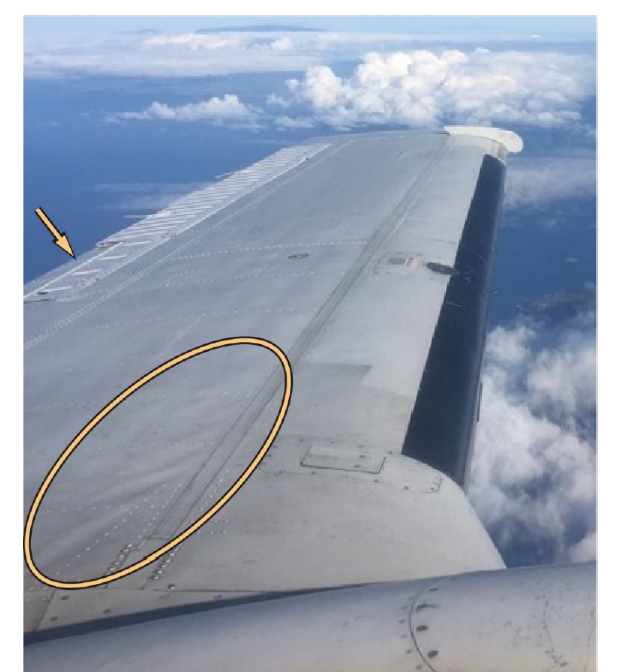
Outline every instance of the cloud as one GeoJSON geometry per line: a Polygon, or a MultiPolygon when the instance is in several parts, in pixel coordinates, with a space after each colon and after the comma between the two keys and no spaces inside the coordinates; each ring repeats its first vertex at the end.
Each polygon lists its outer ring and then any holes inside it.
{"type": "Polygon", "coordinates": [[[24,70],[26,77],[60,77],[77,73],[102,75],[168,77],[202,76],[244,73],[305,71],[309,66],[325,62],[358,59],[361,53],[370,48],[379,49],[404,47],[409,48],[419,42],[420,36],[388,34],[320,32],[254,31],[235,31],[146,35],[138,34],[88,35],[71,39],[66,37],[37,35],[36,39],[25,35],[24,70]]]}
{"type": "Polygon", "coordinates": [[[226,94],[221,98],[215,96],[206,101],[197,102],[174,107],[156,101],[140,112],[125,112],[114,115],[113,119],[134,119],[149,120],[153,119],[183,121],[209,121],[213,123],[234,122],[237,126],[255,127],[260,110],[253,106],[242,103],[237,95],[226,94]]]}
{"type": "Polygon", "coordinates": [[[278,108],[287,108],[291,105],[290,101],[276,94],[268,94],[266,101],[267,105],[272,106],[278,108]]]}
{"type": "Polygon", "coordinates": [[[202,49],[211,50],[219,50],[242,49],[246,51],[255,50],[262,50],[285,51],[292,50],[295,46],[294,40],[288,35],[279,32],[255,33],[245,31],[243,32],[202,33],[189,33],[174,35],[159,35],[145,40],[144,44],[149,47],[158,46],[185,46],[194,51],[202,49]]]}
{"type": "Polygon", "coordinates": [[[311,128],[315,126],[315,122],[311,119],[299,117],[300,118],[292,118],[286,115],[275,117],[274,122],[275,126],[281,129],[300,129],[311,128]]]}
{"type": "Polygon", "coordinates": [[[558,332],[542,322],[530,322],[508,327],[497,327],[489,335],[486,352],[481,415],[472,466],[469,495],[480,516],[509,564],[535,564],[560,561],[581,561],[595,558],[596,522],[595,508],[596,498],[595,419],[596,409],[596,352],[594,315],[589,312],[572,321],[567,329],[558,332]]]}
{"type": "Polygon", "coordinates": [[[282,37],[277,39],[270,43],[270,48],[277,51],[290,51],[295,48],[295,43],[291,38],[287,36],[282,37]]]}
{"type": "Polygon", "coordinates": [[[144,41],[145,46],[185,46],[194,51],[200,49],[217,50],[243,46],[249,42],[248,36],[241,33],[227,33],[209,34],[188,33],[173,35],[160,35],[149,38],[144,41]]]}
{"type": "MultiPolygon", "coordinates": [[[[272,93],[266,96],[267,113],[258,108],[245,105],[235,95],[227,94],[222,101],[217,98],[173,108],[164,103],[155,102],[143,111],[125,113],[119,116],[126,119],[166,119],[187,120],[223,118],[253,120],[259,115],[281,129],[303,128],[324,124],[340,129],[371,125],[403,125],[411,127],[435,127],[450,123],[491,125],[495,123],[552,127],[580,124],[580,107],[584,100],[595,93],[595,71],[593,61],[587,56],[545,52],[494,52],[478,48],[469,53],[456,50],[437,52],[422,50],[366,54],[349,78],[340,76],[328,65],[311,65],[302,79],[288,79],[286,93],[272,93]]],[[[546,163],[531,161],[510,172],[510,187],[506,198],[507,206],[547,202],[584,188],[591,190],[595,171],[594,161],[581,158],[574,165],[567,159],[546,163]]],[[[202,49],[214,49],[219,35],[192,35],[202,49]]],[[[277,51],[291,47],[295,43],[286,39],[275,49],[273,40],[265,44],[277,51]]],[[[151,40],[190,39],[186,36],[158,37],[151,40]]],[[[225,35],[222,40],[236,40],[235,35],[225,35]]],[[[192,49],[199,48],[191,41],[192,49]]]]}
{"type": "MultiPolygon", "coordinates": [[[[155,33],[143,32],[70,34],[42,33],[24,35],[24,73],[26,77],[58,77],[89,74],[125,76],[179,77],[268,72],[301,72],[312,66],[337,62],[353,62],[369,51],[382,52],[409,51],[422,45],[453,43],[476,45],[480,38],[467,31],[463,34],[407,34],[322,31],[290,31],[284,30],[262,31],[240,30],[215,32],[155,33]]],[[[483,35],[484,44],[496,44],[501,48],[513,35],[498,32],[493,36],[483,35]]],[[[537,42],[521,34],[518,38],[521,43],[537,42]]],[[[545,41],[550,45],[553,40],[549,36],[545,41]]]]}
{"type": "Polygon", "coordinates": [[[414,127],[438,125],[447,123],[492,124],[496,122],[552,127],[580,121],[580,103],[595,92],[595,63],[587,56],[545,52],[495,52],[479,48],[468,53],[456,50],[437,52],[422,50],[366,54],[349,78],[339,76],[327,64],[308,67],[304,78],[288,80],[289,97],[288,105],[294,102],[306,117],[309,110],[318,121],[339,128],[371,124],[401,124],[414,127]]]}
{"type": "Polygon", "coordinates": [[[574,157],[546,158],[532,158],[526,159],[518,157],[511,164],[507,176],[504,204],[507,209],[520,209],[524,207],[540,209],[560,200],[595,196],[597,185],[596,156],[576,156],[574,157]]]}

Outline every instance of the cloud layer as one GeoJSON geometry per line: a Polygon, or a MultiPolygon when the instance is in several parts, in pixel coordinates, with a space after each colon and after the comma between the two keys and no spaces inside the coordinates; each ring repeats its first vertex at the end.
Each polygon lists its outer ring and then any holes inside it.
{"type": "Polygon", "coordinates": [[[580,103],[595,92],[595,73],[593,64],[588,57],[549,52],[495,52],[478,48],[469,53],[455,50],[436,52],[421,50],[366,54],[349,78],[338,76],[330,66],[322,65],[309,67],[303,79],[288,80],[290,96],[282,101],[285,107],[295,106],[319,122],[341,128],[348,128],[364,124],[401,124],[414,127],[430,126],[452,122],[471,124],[526,124],[549,127],[580,121],[580,103]]]}
{"type": "Polygon", "coordinates": [[[534,564],[559,561],[584,561],[595,557],[596,535],[595,503],[596,499],[595,434],[596,395],[596,350],[594,315],[586,314],[573,321],[567,329],[556,332],[539,323],[523,323],[510,328],[498,327],[489,335],[486,353],[481,419],[479,424],[469,494],[478,512],[509,564],[534,564]]]}
{"type": "MultiPolygon", "coordinates": [[[[372,125],[399,125],[428,128],[452,123],[480,125],[528,125],[550,128],[581,124],[581,106],[586,99],[595,94],[595,68],[593,60],[586,56],[552,52],[493,51],[477,48],[467,53],[458,50],[430,51],[426,49],[366,53],[349,77],[339,76],[331,66],[324,64],[309,65],[301,79],[288,79],[285,92],[265,94],[264,108],[246,105],[236,94],[227,93],[221,98],[193,102],[174,109],[164,102],[155,101],[141,112],[125,112],[118,116],[126,119],[215,120],[243,120],[284,129],[303,128],[322,125],[343,129],[372,125]]],[[[198,61],[205,55],[216,53],[219,62],[228,62],[219,51],[231,48],[255,51],[243,58],[258,65],[265,52],[276,53],[276,62],[285,70],[295,61],[295,42],[288,35],[261,37],[259,42],[248,42],[247,34],[231,34],[222,35],[196,34],[151,37],[144,43],[181,48],[198,61]]],[[[327,34],[311,39],[332,42],[338,35],[327,34]]]]}
{"type": "Polygon", "coordinates": [[[312,65],[337,60],[357,59],[361,53],[370,49],[409,48],[428,38],[411,35],[381,34],[344,32],[226,31],[217,33],[190,33],[151,35],[129,34],[85,35],[77,39],[53,35],[47,38],[37,36],[36,40],[25,36],[24,70],[26,77],[60,77],[77,73],[103,75],[169,77],[201,76],[246,73],[303,71],[312,65]]]}
{"type": "Polygon", "coordinates": [[[504,206],[509,209],[519,209],[523,207],[539,209],[550,205],[556,201],[595,196],[597,184],[596,156],[576,156],[572,157],[518,158],[510,163],[507,178],[504,206]]]}

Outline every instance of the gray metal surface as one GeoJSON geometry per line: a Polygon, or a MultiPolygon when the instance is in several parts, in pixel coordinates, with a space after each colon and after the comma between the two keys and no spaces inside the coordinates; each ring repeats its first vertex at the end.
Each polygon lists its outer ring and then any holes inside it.
{"type": "Polygon", "coordinates": [[[595,607],[596,581],[595,562],[581,565],[513,569],[490,574],[470,574],[436,581],[418,596],[410,613],[410,625],[417,649],[427,664],[436,672],[457,672],[463,670],[482,672],[513,669],[523,672],[538,672],[542,670],[594,670],[596,666],[596,611],[595,607]]]}
{"type": "Polygon", "coordinates": [[[68,297],[107,276],[174,236],[216,214],[236,201],[313,157],[329,145],[325,143],[300,145],[283,149],[246,169],[238,171],[217,183],[178,199],[165,208],[106,238],[96,245],[103,250],[89,256],[77,265],[70,265],[66,273],[56,273],[46,282],[37,284],[35,288],[26,293],[25,301],[35,301],[50,296],[55,299],[68,297]]]}
{"type": "MultiPolygon", "coordinates": [[[[170,357],[211,340],[242,335],[271,339],[288,353],[296,377],[291,410],[273,449],[246,486],[214,520],[156,564],[104,588],[70,592],[46,588],[25,570],[25,615],[27,631],[172,604],[260,593],[417,578],[504,566],[461,489],[437,471],[399,454],[449,277],[427,263],[452,265],[484,153],[494,151],[495,141],[435,133],[398,132],[333,138],[308,144],[321,151],[164,240],[100,276],[97,282],[79,282],[68,290],[38,294],[66,280],[77,267],[70,263],[25,288],[25,507],[58,455],[92,416],[124,388],[170,357]]],[[[205,355],[159,377],[115,410],[77,449],[46,495],[34,526],[33,553],[38,566],[50,577],[68,581],[94,578],[134,562],[159,547],[200,516],[241,473],[264,439],[279,407],[281,387],[276,358],[249,345],[205,355]]]]}
{"type": "Polygon", "coordinates": [[[278,599],[169,617],[27,646],[24,665],[28,672],[65,670],[180,672],[215,670],[222,672],[326,672],[420,671],[427,672],[593,672],[596,668],[595,568],[594,564],[568,567],[543,567],[466,575],[410,582],[379,584],[278,599]]]}

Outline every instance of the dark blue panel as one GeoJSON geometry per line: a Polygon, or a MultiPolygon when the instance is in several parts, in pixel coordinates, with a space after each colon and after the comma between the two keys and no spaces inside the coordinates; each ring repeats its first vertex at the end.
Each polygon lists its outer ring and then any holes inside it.
{"type": "MultiPolygon", "coordinates": [[[[424,371],[420,388],[402,449],[403,454],[417,459],[441,471],[463,486],[466,482],[472,439],[477,416],[480,375],[487,323],[491,276],[501,209],[505,168],[503,162],[486,154],[482,164],[477,184],[464,227],[462,236],[424,371]]],[[[446,271],[430,264],[429,269],[438,272],[446,271]]]]}

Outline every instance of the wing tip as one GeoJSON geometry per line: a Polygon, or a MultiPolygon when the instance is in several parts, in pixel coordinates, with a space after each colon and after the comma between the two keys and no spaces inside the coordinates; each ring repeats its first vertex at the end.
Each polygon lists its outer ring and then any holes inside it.
{"type": "Polygon", "coordinates": [[[510,153],[516,154],[522,151],[524,144],[522,139],[519,135],[512,131],[493,127],[477,126],[445,126],[444,129],[449,135],[460,135],[471,136],[494,141],[499,143],[510,153]]]}

